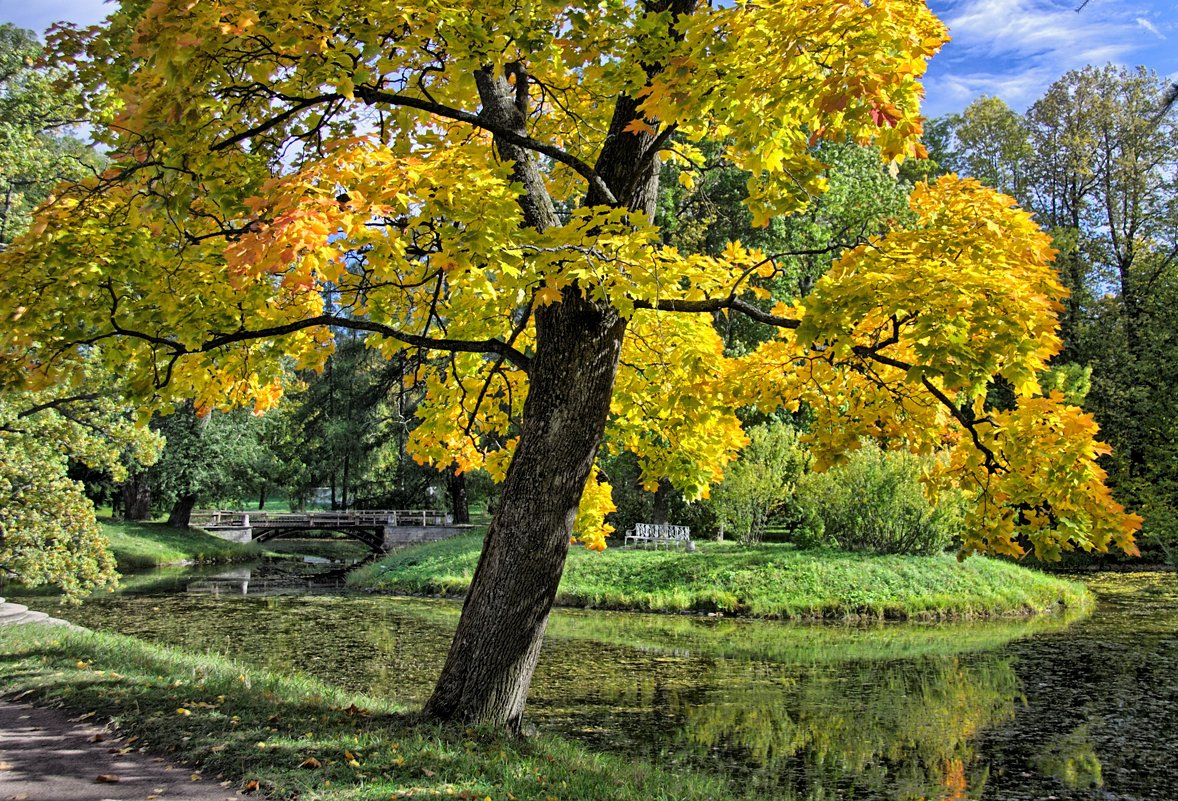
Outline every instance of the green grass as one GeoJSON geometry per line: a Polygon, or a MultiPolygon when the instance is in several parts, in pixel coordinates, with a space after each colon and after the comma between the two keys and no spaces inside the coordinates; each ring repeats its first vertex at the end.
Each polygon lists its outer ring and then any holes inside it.
{"type": "Polygon", "coordinates": [[[109,540],[120,571],[134,570],[185,563],[213,563],[247,561],[259,558],[264,552],[256,546],[227,541],[198,530],[181,530],[157,523],[106,520],[100,520],[101,531],[109,540]]]}
{"type": "Polygon", "coordinates": [[[247,668],[215,656],[196,656],[122,636],[24,625],[8,628],[0,642],[0,683],[7,697],[110,718],[121,732],[138,737],[134,745],[172,758],[239,787],[255,781],[266,797],[307,801],[370,801],[394,798],[424,799],[438,797],[530,801],[601,801],[656,801],[735,798],[740,796],[718,778],[677,770],[673,773],[641,761],[591,753],[581,746],[553,737],[509,739],[493,731],[428,725],[389,701],[348,694],[306,678],[282,676],[247,668]],[[300,767],[313,757],[319,766],[300,767]]]}
{"type": "MultiPolygon", "coordinates": [[[[571,549],[557,598],[557,604],[580,607],[669,612],[719,612],[771,618],[837,618],[940,619],[1040,613],[1064,607],[1086,609],[1093,603],[1084,586],[1001,560],[972,557],[960,563],[953,555],[927,556],[872,555],[831,551],[799,551],[788,545],[770,544],[748,547],[732,543],[701,542],[697,552],[610,549],[598,554],[579,547],[571,549]]],[[[348,576],[350,586],[402,593],[456,596],[466,592],[482,543],[478,534],[403,549],[348,576]]]]}

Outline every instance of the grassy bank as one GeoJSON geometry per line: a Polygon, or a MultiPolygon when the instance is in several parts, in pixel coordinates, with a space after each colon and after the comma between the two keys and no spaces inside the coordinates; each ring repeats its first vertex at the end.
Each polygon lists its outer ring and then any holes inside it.
{"type": "Polygon", "coordinates": [[[102,532],[109,540],[120,571],[134,570],[185,563],[214,563],[244,561],[258,558],[263,552],[256,546],[227,541],[198,530],[182,530],[156,523],[105,520],[100,521],[102,532]]]}
{"type": "Polygon", "coordinates": [[[488,731],[443,728],[419,722],[405,710],[382,700],[347,694],[307,679],[283,677],[243,667],[215,656],[193,656],[126,637],[31,626],[10,627],[0,641],[0,683],[7,697],[111,718],[120,730],[138,737],[134,747],[147,747],[247,790],[253,781],[264,796],[312,801],[446,797],[560,801],[718,799],[737,797],[729,787],[713,777],[668,772],[639,761],[591,753],[576,744],[547,736],[514,741],[488,731]]]}
{"type": "MultiPolygon", "coordinates": [[[[557,598],[558,605],[670,612],[721,612],[773,618],[944,618],[1023,614],[1089,606],[1092,600],[1083,585],[1033,571],[1009,562],[975,557],[960,562],[953,556],[881,556],[828,551],[801,551],[780,543],[746,547],[733,543],[701,542],[697,553],[611,549],[599,554],[578,547],[571,550],[557,598]]],[[[481,546],[481,536],[473,535],[407,548],[349,575],[352,587],[413,594],[462,595],[469,584],[481,546]]]]}

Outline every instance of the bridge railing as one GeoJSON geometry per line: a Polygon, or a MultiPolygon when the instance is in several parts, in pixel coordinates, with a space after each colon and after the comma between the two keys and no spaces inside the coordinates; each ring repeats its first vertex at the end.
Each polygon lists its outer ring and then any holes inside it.
{"type": "Polygon", "coordinates": [[[216,528],[252,526],[256,527],[327,528],[383,526],[405,527],[412,526],[431,527],[448,526],[452,524],[452,518],[449,514],[435,510],[361,510],[294,513],[240,512],[221,510],[193,511],[191,518],[191,525],[216,528]]]}
{"type": "Polygon", "coordinates": [[[245,527],[250,524],[250,513],[220,510],[204,510],[202,511],[193,511],[190,516],[190,525],[203,528],[245,527]]]}

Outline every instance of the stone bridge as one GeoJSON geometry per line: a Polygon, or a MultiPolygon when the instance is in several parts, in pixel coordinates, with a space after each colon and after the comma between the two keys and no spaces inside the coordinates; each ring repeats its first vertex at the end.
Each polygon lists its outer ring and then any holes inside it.
{"type": "Polygon", "coordinates": [[[315,531],[338,532],[365,543],[375,551],[383,551],[401,545],[438,540],[469,532],[473,526],[453,524],[449,515],[433,510],[366,510],[293,513],[214,511],[193,511],[190,524],[221,538],[241,543],[262,542],[280,537],[315,531]]]}

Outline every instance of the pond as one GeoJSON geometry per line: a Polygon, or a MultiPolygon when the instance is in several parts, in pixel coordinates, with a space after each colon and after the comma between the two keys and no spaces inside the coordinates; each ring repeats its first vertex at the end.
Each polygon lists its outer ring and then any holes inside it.
{"type": "MultiPolygon", "coordinates": [[[[1084,620],[1040,619],[948,624],[808,625],[761,621],[562,610],[555,612],[529,699],[529,718],[537,728],[580,740],[595,749],[632,754],[669,766],[684,765],[727,776],[734,785],[781,799],[949,799],[1178,801],[1178,577],[1173,573],[1098,574],[1088,581],[1101,599],[1097,611],[1084,620]]],[[[231,657],[274,670],[309,674],[340,686],[418,704],[424,701],[441,667],[460,608],[455,602],[346,594],[327,581],[295,580],[299,594],[253,594],[276,587],[272,568],[223,570],[220,578],[177,572],[132,577],[126,591],[62,612],[47,599],[28,602],[90,627],[231,657]]]]}

